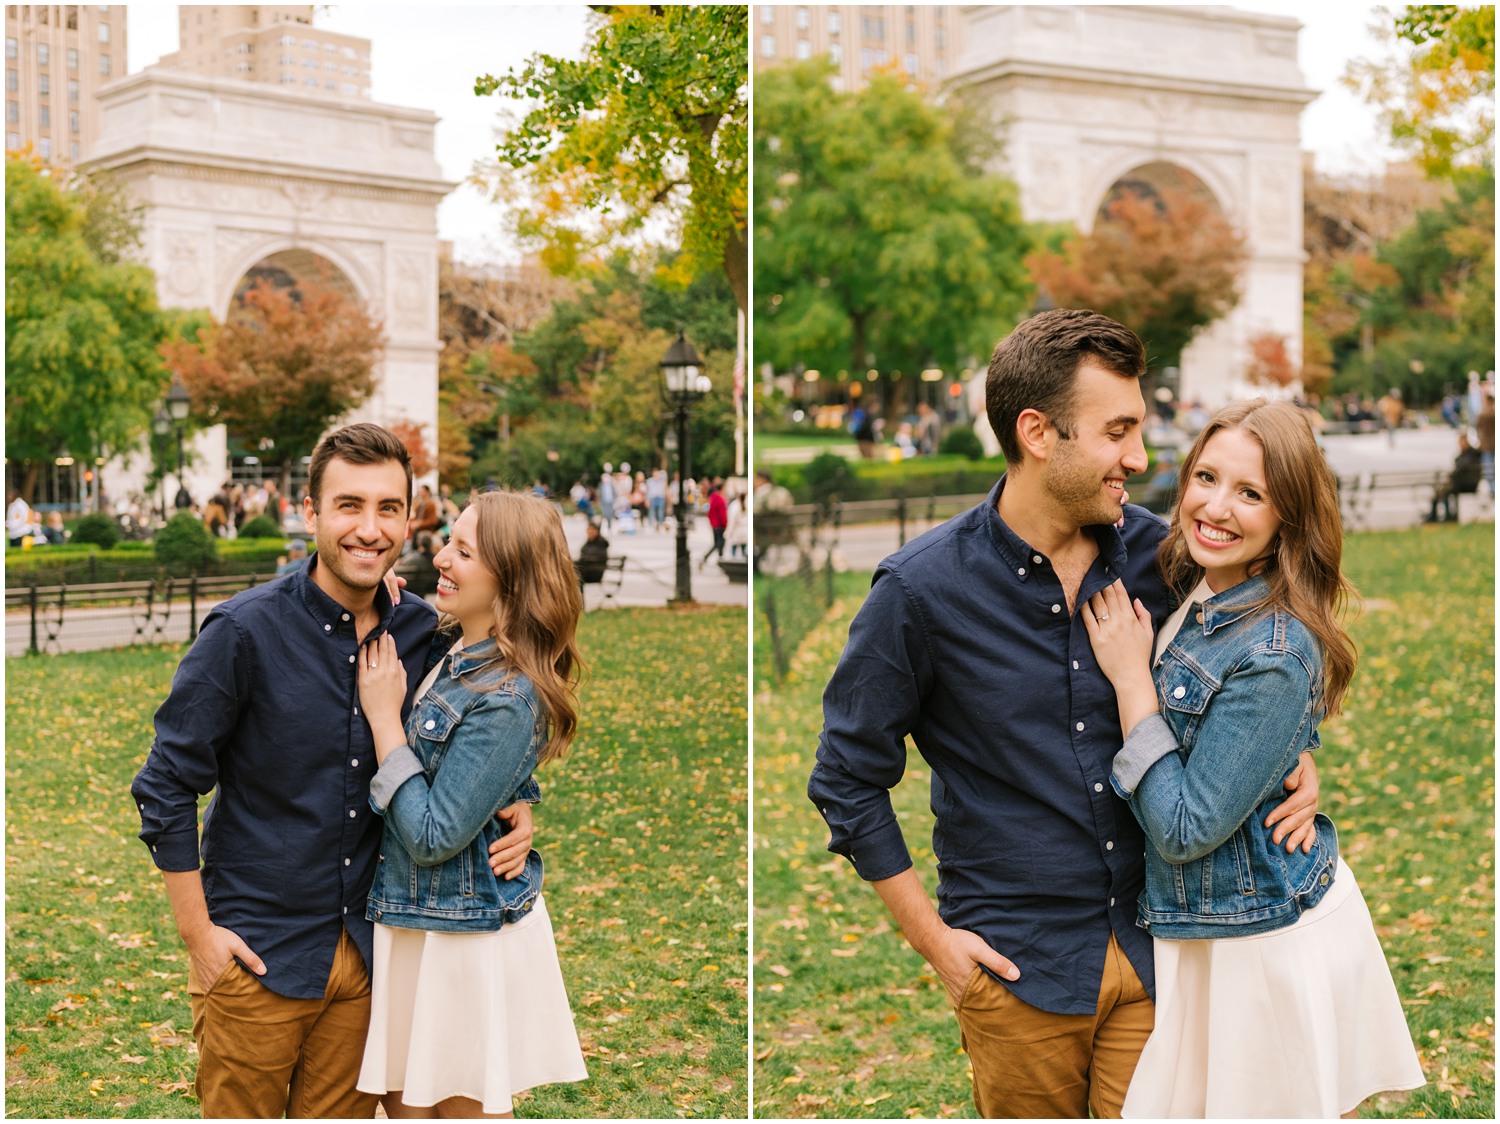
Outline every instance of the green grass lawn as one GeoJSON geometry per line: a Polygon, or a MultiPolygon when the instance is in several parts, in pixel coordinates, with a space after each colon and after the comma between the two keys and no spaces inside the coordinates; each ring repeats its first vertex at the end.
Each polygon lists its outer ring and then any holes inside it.
{"type": "MultiPolygon", "coordinates": [[[[737,609],[686,614],[626,609],[587,616],[580,634],[591,677],[584,687],[580,735],[566,758],[541,771],[545,800],[537,813],[537,845],[547,859],[547,902],[591,1078],[584,1083],[544,1088],[517,1100],[522,1117],[742,1117],[746,1115],[746,747],[745,616],[737,609]]],[[[128,785],[150,746],[152,718],[183,649],[161,646],[7,661],[6,756],[6,1115],[17,1117],[197,1117],[190,1087],[195,1066],[186,983],[187,963],[158,877],[141,842],[128,785]]]]}
{"type": "MultiPolygon", "coordinates": [[[[1494,1118],[1494,526],[1471,525],[1352,536],[1346,545],[1345,568],[1368,602],[1353,630],[1362,657],[1343,717],[1325,726],[1320,763],[1324,808],[1338,825],[1341,845],[1370,905],[1429,1084],[1415,1093],[1381,1097],[1365,1104],[1365,1116],[1494,1118]]],[[[785,682],[772,684],[761,656],[766,637],[763,613],[756,618],[755,769],[755,1102],[758,1117],[932,1117],[973,1115],[968,1068],[942,985],[895,930],[878,899],[843,858],[826,852],[827,830],[804,794],[821,724],[821,693],[863,594],[861,585],[841,585],[834,608],[806,626],[785,682]]],[[[912,751],[907,777],[893,795],[914,860],[930,892],[935,889],[926,764],[912,751]]]]}

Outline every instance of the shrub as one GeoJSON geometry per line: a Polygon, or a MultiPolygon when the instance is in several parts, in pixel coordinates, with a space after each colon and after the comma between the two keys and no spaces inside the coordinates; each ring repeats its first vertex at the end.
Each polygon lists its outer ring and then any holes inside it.
{"type": "Polygon", "coordinates": [[[803,467],[803,480],[812,502],[824,503],[835,494],[846,500],[861,498],[863,483],[846,458],[831,452],[824,452],[815,457],[803,467]]]}
{"type": "Polygon", "coordinates": [[[86,543],[95,544],[106,550],[113,548],[119,542],[121,535],[117,524],[110,516],[96,512],[84,516],[73,529],[71,541],[75,543],[86,543]]]}
{"type": "Polygon", "coordinates": [[[238,538],[243,539],[267,538],[278,539],[283,537],[283,531],[277,526],[276,521],[267,515],[261,514],[247,521],[238,531],[238,538]]]}
{"type": "Polygon", "coordinates": [[[178,512],[157,534],[153,543],[156,561],[171,574],[182,575],[202,570],[213,563],[217,555],[217,541],[197,517],[187,512],[178,512]]]}
{"type": "Polygon", "coordinates": [[[985,454],[982,442],[971,427],[953,428],[944,435],[940,443],[938,453],[945,455],[956,455],[963,456],[972,461],[982,460],[985,454]]]}

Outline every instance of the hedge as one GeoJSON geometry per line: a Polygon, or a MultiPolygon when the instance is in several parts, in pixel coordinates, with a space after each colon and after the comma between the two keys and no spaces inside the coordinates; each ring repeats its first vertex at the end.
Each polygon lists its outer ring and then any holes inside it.
{"type": "MultiPolygon", "coordinates": [[[[186,576],[168,572],[156,562],[152,542],[126,542],[106,551],[84,545],[38,546],[28,550],[8,548],[5,555],[5,581],[8,589],[33,585],[71,585],[156,579],[165,576],[186,576]]],[[[276,540],[218,540],[218,559],[200,571],[201,576],[263,573],[274,572],[277,558],[285,552],[284,542],[276,540]]]]}

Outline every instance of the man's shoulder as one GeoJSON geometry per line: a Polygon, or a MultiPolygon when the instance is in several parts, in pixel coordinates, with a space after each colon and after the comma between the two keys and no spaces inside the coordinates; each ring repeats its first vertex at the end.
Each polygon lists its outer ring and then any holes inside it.
{"type": "Polygon", "coordinates": [[[900,573],[919,583],[931,575],[945,585],[951,584],[952,572],[950,568],[976,535],[989,535],[986,524],[988,503],[984,501],[916,537],[881,562],[881,569],[900,573]]]}

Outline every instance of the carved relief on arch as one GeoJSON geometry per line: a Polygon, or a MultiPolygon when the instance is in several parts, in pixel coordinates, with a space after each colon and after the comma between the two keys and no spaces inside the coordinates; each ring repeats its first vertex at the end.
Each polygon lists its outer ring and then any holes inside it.
{"type": "Polygon", "coordinates": [[[411,251],[398,251],[394,256],[393,264],[396,278],[392,295],[391,309],[395,329],[406,332],[422,332],[431,325],[431,303],[436,294],[436,280],[431,271],[431,256],[411,251]]]}

